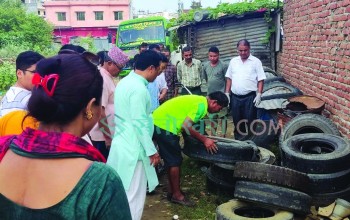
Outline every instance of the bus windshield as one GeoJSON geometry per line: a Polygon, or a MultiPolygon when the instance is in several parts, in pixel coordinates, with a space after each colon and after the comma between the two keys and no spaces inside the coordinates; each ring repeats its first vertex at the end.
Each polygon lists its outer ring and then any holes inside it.
{"type": "Polygon", "coordinates": [[[153,43],[161,42],[165,42],[165,29],[163,26],[163,22],[161,21],[149,21],[151,22],[146,22],[131,24],[124,25],[119,27],[118,40],[118,45],[123,46],[124,46],[137,42],[155,42],[153,43]]]}

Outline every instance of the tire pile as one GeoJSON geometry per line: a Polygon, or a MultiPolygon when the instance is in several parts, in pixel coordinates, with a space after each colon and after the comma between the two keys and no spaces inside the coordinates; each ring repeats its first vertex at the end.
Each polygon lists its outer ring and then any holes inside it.
{"type": "MultiPolygon", "coordinates": [[[[319,207],[331,204],[338,198],[350,201],[350,142],[346,138],[342,138],[336,126],[327,118],[319,114],[306,113],[298,115],[286,123],[278,134],[268,134],[262,133],[258,136],[248,136],[240,140],[235,140],[223,138],[216,138],[219,153],[212,155],[207,153],[203,144],[190,137],[186,137],[183,152],[189,157],[212,163],[206,172],[208,192],[224,192],[234,197],[234,199],[217,207],[217,220],[244,220],[251,219],[282,220],[294,219],[295,215],[300,216],[305,216],[310,213],[311,206],[319,207]],[[280,159],[281,166],[273,165],[277,159],[274,154],[266,148],[279,134],[280,159]]],[[[269,77],[265,82],[264,91],[262,98],[263,106],[279,105],[288,98],[302,94],[300,90],[288,84],[272,70],[266,69],[269,77]]],[[[263,109],[259,111],[259,117],[277,124],[277,111],[273,107],[269,109],[263,109]]]]}

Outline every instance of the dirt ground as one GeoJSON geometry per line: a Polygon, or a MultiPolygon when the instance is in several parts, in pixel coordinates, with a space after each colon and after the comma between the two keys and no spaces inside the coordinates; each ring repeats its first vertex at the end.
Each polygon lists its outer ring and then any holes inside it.
{"type": "Polygon", "coordinates": [[[147,195],[142,220],[161,220],[172,219],[173,215],[175,215],[175,214],[171,212],[170,206],[172,205],[166,198],[166,174],[164,174],[160,176],[159,180],[160,184],[153,193],[147,195]]]}
{"type": "MultiPolygon", "coordinates": [[[[166,192],[167,188],[166,185],[167,183],[166,174],[162,174],[159,178],[160,185],[156,188],[155,192],[152,193],[147,195],[142,220],[164,220],[168,219],[171,220],[176,213],[172,213],[171,208],[172,205],[176,205],[169,202],[166,198],[166,192]]],[[[230,118],[228,121],[228,126],[226,136],[228,138],[232,138],[233,136],[232,132],[233,130],[233,126],[232,121],[230,118]]]]}

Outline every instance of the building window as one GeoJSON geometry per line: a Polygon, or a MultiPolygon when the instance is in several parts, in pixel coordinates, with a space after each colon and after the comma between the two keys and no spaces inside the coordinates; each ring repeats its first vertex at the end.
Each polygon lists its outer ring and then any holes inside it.
{"type": "Polygon", "coordinates": [[[96,11],[95,14],[95,20],[103,20],[103,12],[101,11],[96,11]]]}
{"type": "Polygon", "coordinates": [[[64,12],[57,12],[57,15],[58,21],[66,21],[66,13],[64,12]]]}
{"type": "Polygon", "coordinates": [[[79,21],[85,21],[85,12],[76,12],[78,22],[79,21]]]}
{"type": "Polygon", "coordinates": [[[115,11],[114,14],[114,19],[117,20],[123,20],[123,11],[115,11]]]}

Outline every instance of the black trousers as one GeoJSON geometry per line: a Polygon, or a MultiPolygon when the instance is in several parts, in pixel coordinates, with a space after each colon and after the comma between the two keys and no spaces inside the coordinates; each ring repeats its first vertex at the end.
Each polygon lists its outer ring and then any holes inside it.
{"type": "Polygon", "coordinates": [[[233,117],[233,123],[235,127],[234,133],[235,137],[235,139],[239,140],[246,136],[251,134],[254,129],[250,126],[255,119],[257,119],[257,109],[254,104],[253,101],[256,96],[256,92],[251,92],[245,95],[239,95],[231,94],[231,100],[230,100],[232,119],[233,117]]]}

